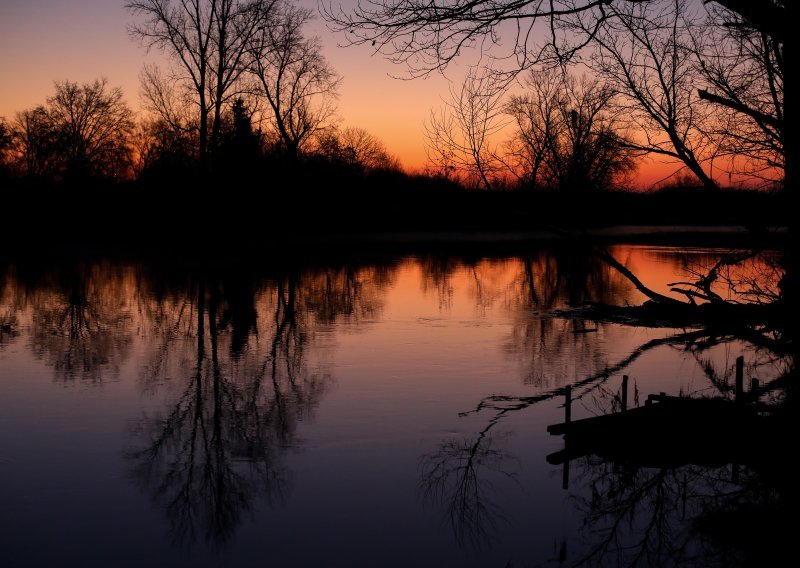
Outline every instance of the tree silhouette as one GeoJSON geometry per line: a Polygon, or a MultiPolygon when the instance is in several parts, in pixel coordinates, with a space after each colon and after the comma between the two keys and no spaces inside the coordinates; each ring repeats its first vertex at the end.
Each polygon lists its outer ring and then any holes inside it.
{"type": "Polygon", "coordinates": [[[455,177],[470,186],[491,189],[499,182],[504,165],[498,157],[492,138],[503,126],[501,99],[503,92],[495,86],[491,74],[474,69],[469,72],[458,90],[451,88],[449,99],[439,111],[433,111],[425,127],[428,159],[435,169],[449,177],[455,177]]]}
{"type": "Polygon", "coordinates": [[[151,120],[144,119],[140,122],[132,138],[136,158],[133,169],[134,177],[139,180],[176,178],[186,173],[196,161],[196,140],[189,129],[176,128],[164,119],[156,118],[151,120]]]}
{"type": "Polygon", "coordinates": [[[64,176],[80,179],[87,177],[123,178],[129,169],[129,156],[128,139],[133,127],[133,113],[124,101],[122,91],[118,88],[108,89],[106,80],[102,79],[90,84],[79,85],[71,82],[56,83],[56,94],[49,99],[46,108],[51,125],[55,132],[59,157],[63,162],[64,176]]]}
{"type": "Polygon", "coordinates": [[[319,137],[317,144],[320,152],[326,158],[364,171],[377,170],[399,170],[399,163],[397,159],[390,155],[382,141],[362,128],[354,127],[347,127],[342,129],[336,129],[324,132],[319,137]]]}
{"type": "MultiPolygon", "coordinates": [[[[470,48],[475,48],[483,54],[505,66],[503,72],[512,76],[544,61],[563,63],[571,59],[585,47],[592,45],[605,24],[612,24],[634,4],[659,9],[664,3],[660,0],[526,0],[520,1],[448,0],[442,3],[429,3],[422,0],[364,0],[351,9],[329,3],[324,9],[324,16],[337,31],[343,32],[344,42],[357,45],[369,45],[395,62],[405,64],[413,77],[442,70],[470,48]],[[510,29],[504,42],[499,41],[506,23],[510,29]],[[577,28],[585,31],[580,34],[572,33],[577,28]]],[[[706,3],[722,7],[713,21],[717,25],[749,28],[765,36],[784,62],[794,61],[797,48],[791,37],[791,22],[797,21],[796,4],[781,0],[710,0],[706,3]]],[[[794,117],[797,108],[796,79],[783,65],[783,92],[776,96],[783,99],[783,119],[778,125],[784,146],[786,186],[792,187],[797,183],[800,164],[800,126],[794,117]]],[[[740,104],[723,93],[708,98],[737,112],[759,111],[740,104]]]]}
{"type": "Polygon", "coordinates": [[[516,133],[509,146],[511,158],[506,160],[522,168],[515,173],[524,182],[535,188],[547,188],[569,191],[606,190],[612,188],[622,177],[633,169],[636,152],[631,149],[631,142],[622,133],[624,128],[618,115],[613,112],[614,91],[609,87],[597,85],[585,77],[579,79],[553,70],[529,73],[524,82],[528,94],[512,96],[504,109],[514,118],[516,133]]]}
{"type": "Polygon", "coordinates": [[[4,117],[0,117],[0,179],[8,174],[8,170],[10,167],[10,157],[13,140],[12,131],[4,117]]]}
{"type": "Polygon", "coordinates": [[[49,178],[55,176],[56,166],[56,138],[52,123],[45,107],[41,106],[17,113],[14,126],[15,150],[18,168],[26,178],[49,178]]]}
{"type": "Polygon", "coordinates": [[[606,20],[598,29],[591,29],[580,20],[579,33],[593,34],[596,50],[591,59],[591,67],[609,89],[618,94],[613,101],[617,116],[625,125],[641,135],[628,141],[628,146],[647,154],[675,158],[696,177],[702,186],[708,189],[717,189],[718,185],[707,172],[706,164],[715,158],[719,145],[728,133],[728,129],[711,139],[712,124],[719,122],[708,107],[700,102],[696,86],[701,80],[694,65],[691,35],[707,33],[711,26],[705,25],[695,30],[692,16],[685,0],[676,0],[671,4],[655,7],[645,4],[622,4],[615,14],[615,18],[606,20]]]}
{"type": "Polygon", "coordinates": [[[223,171],[232,178],[246,179],[253,174],[254,169],[258,164],[263,151],[264,142],[262,132],[254,130],[251,111],[247,106],[243,98],[239,97],[234,100],[229,111],[223,117],[220,139],[215,158],[215,166],[223,171]]]}
{"type": "Polygon", "coordinates": [[[719,116],[715,135],[721,139],[724,151],[736,156],[738,162],[733,166],[750,174],[772,180],[784,169],[784,143],[783,139],[784,117],[784,58],[782,44],[777,37],[753,25],[740,14],[712,5],[707,22],[694,28],[693,47],[701,75],[708,87],[699,91],[700,97],[712,103],[719,116]],[[721,21],[725,25],[713,25],[721,21]]]}
{"type": "Polygon", "coordinates": [[[158,0],[138,0],[126,2],[125,6],[139,20],[130,26],[131,35],[148,47],[157,47],[171,56],[180,70],[177,80],[190,91],[197,112],[198,150],[201,164],[206,166],[209,149],[215,148],[220,136],[223,106],[235,95],[235,86],[245,71],[245,55],[255,34],[264,27],[268,26],[278,0],[192,0],[188,1],[158,0]]]}
{"type": "Polygon", "coordinates": [[[134,127],[134,114],[127,105],[119,88],[109,89],[105,78],[81,85],[68,81],[55,83],[55,94],[47,99],[47,103],[17,114],[15,129],[15,146],[20,169],[29,177],[81,181],[88,179],[123,179],[129,175],[131,167],[130,137],[134,127]]]}
{"type": "Polygon", "coordinates": [[[257,95],[264,98],[267,104],[266,118],[276,132],[278,149],[292,159],[296,158],[310,140],[332,126],[335,108],[336,91],[341,79],[333,70],[323,55],[320,41],[316,38],[306,38],[303,34],[303,27],[311,20],[312,14],[310,10],[284,2],[276,11],[276,15],[270,25],[260,27],[250,42],[248,52],[248,69],[257,82],[257,95]]]}

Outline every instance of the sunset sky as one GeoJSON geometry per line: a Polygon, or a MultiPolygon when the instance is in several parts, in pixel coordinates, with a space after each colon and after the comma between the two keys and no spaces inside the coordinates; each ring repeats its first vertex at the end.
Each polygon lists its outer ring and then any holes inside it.
{"type": "MultiPolygon", "coordinates": [[[[0,74],[3,86],[0,92],[0,115],[11,120],[16,112],[43,102],[53,91],[53,81],[87,82],[106,76],[110,85],[122,87],[129,104],[139,109],[139,74],[145,62],[158,62],[164,56],[157,52],[149,53],[129,37],[126,28],[132,18],[124,7],[124,0],[3,0],[0,4],[0,74]]],[[[343,126],[362,127],[381,138],[391,152],[399,157],[406,168],[421,169],[425,162],[423,125],[432,108],[439,107],[448,90],[447,78],[437,75],[426,79],[402,80],[392,77],[404,74],[404,69],[388,62],[367,47],[338,47],[341,38],[332,34],[318,17],[307,33],[319,35],[323,42],[327,58],[343,79],[338,106],[343,126]]],[[[644,184],[664,176],[675,168],[654,167],[650,163],[638,171],[639,184],[644,184]]],[[[456,66],[448,71],[451,77],[458,78],[462,70],[456,66]]],[[[316,10],[316,0],[301,0],[305,5],[316,10]]]]}

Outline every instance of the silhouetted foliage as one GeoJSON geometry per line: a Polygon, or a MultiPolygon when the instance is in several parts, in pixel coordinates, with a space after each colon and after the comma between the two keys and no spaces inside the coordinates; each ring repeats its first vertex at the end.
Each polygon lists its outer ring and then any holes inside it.
{"type": "Polygon", "coordinates": [[[177,129],[162,119],[158,119],[140,121],[134,140],[134,144],[137,158],[135,164],[134,173],[137,179],[145,183],[164,182],[177,179],[181,176],[192,170],[196,162],[196,139],[191,130],[177,129]]]}
{"type": "Polygon", "coordinates": [[[514,118],[516,132],[509,146],[512,169],[527,187],[553,189],[570,192],[613,189],[621,177],[633,170],[636,154],[631,148],[618,116],[614,114],[611,107],[615,92],[584,77],[580,79],[554,71],[528,74],[524,84],[530,93],[519,96],[512,96],[506,106],[506,112],[514,118]]]}
{"type": "Polygon", "coordinates": [[[264,148],[264,140],[261,132],[253,129],[252,116],[243,99],[240,97],[235,100],[230,109],[223,117],[219,144],[214,157],[214,167],[232,178],[238,179],[249,178],[256,173],[264,148]]]}
{"type": "Polygon", "coordinates": [[[205,165],[209,153],[218,143],[222,125],[222,113],[225,105],[235,93],[237,84],[245,70],[245,54],[255,33],[269,23],[276,0],[194,0],[181,2],[169,0],[137,0],[126,2],[125,6],[138,19],[130,28],[131,34],[147,47],[156,47],[166,52],[175,62],[178,73],[174,78],[180,91],[191,94],[191,101],[197,115],[198,153],[201,164],[205,165]]]}
{"type": "Polygon", "coordinates": [[[341,129],[335,129],[322,133],[317,142],[319,153],[324,157],[335,162],[339,162],[362,171],[377,170],[400,170],[399,161],[390,155],[382,141],[362,128],[352,127],[348,127],[341,129]]]}
{"type": "Polygon", "coordinates": [[[55,95],[48,98],[46,104],[18,113],[16,123],[17,158],[25,176],[78,182],[93,179],[117,180],[128,177],[131,167],[130,136],[134,127],[134,114],[127,105],[119,88],[108,88],[106,79],[80,85],[68,81],[55,83],[55,95]]]}
{"type": "Polygon", "coordinates": [[[11,128],[4,117],[0,117],[0,181],[4,180],[10,176],[10,162],[13,139],[13,134],[11,128]]]}

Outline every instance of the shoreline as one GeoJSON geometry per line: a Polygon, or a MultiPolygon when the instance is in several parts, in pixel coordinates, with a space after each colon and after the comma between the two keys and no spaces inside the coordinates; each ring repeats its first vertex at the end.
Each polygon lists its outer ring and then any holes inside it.
{"type": "MultiPolygon", "coordinates": [[[[34,261],[38,259],[73,259],[105,257],[135,259],[159,259],[222,262],[251,262],[255,259],[285,263],[298,263],[318,261],[365,261],[376,258],[407,255],[484,256],[500,257],[520,255],[542,247],[569,246],[567,239],[548,229],[510,230],[481,229],[462,229],[387,231],[354,231],[291,233],[269,233],[241,235],[219,234],[215,238],[205,235],[196,240],[174,234],[159,235],[151,233],[145,238],[106,238],[101,234],[75,239],[17,241],[0,249],[0,261],[34,261]]],[[[617,225],[588,229],[578,232],[603,245],[618,245],[740,249],[744,248],[779,249],[788,242],[788,228],[773,227],[754,233],[744,225],[651,225],[617,225]]]]}

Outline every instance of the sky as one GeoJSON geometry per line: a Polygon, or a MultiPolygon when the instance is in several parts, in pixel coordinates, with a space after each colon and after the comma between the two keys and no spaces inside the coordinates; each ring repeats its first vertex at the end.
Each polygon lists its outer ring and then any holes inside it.
{"type": "MultiPolygon", "coordinates": [[[[144,64],[166,60],[158,50],[149,53],[128,35],[127,27],[133,19],[124,7],[124,0],[0,0],[0,116],[11,120],[16,112],[44,102],[53,92],[53,81],[90,82],[105,76],[111,86],[121,87],[129,104],[139,110],[139,74],[144,64]]],[[[341,37],[330,32],[319,16],[307,30],[307,34],[320,36],[326,57],[339,74],[343,76],[338,103],[341,125],[363,128],[382,139],[390,152],[400,158],[402,164],[411,171],[422,169],[426,163],[424,124],[433,109],[440,107],[448,94],[448,79],[437,74],[425,79],[401,80],[404,69],[385,60],[368,46],[340,48],[341,37]]],[[[638,169],[638,184],[646,184],[669,174],[675,167],[648,164],[638,169]]],[[[464,71],[456,65],[448,70],[448,76],[457,79],[464,71]]],[[[305,5],[316,10],[316,0],[299,0],[305,5]]],[[[341,0],[345,6],[356,0],[341,0]]]]}
{"type": "MultiPolygon", "coordinates": [[[[105,76],[111,86],[121,86],[129,105],[139,109],[139,74],[145,62],[159,62],[163,57],[156,51],[149,53],[129,36],[126,27],[132,20],[122,0],[0,0],[0,115],[10,119],[19,111],[42,103],[53,91],[53,82],[67,80],[83,83],[105,76]]],[[[340,39],[329,31],[318,17],[309,28],[308,35],[318,35],[324,43],[324,53],[338,73],[343,76],[338,106],[343,126],[361,127],[381,138],[391,152],[399,157],[405,166],[414,169],[422,167],[425,161],[423,123],[448,91],[448,81],[440,76],[415,81],[399,80],[391,76],[402,74],[403,69],[375,55],[367,48],[336,46],[340,39]]],[[[315,0],[304,0],[304,4],[317,9],[315,0]]]]}

